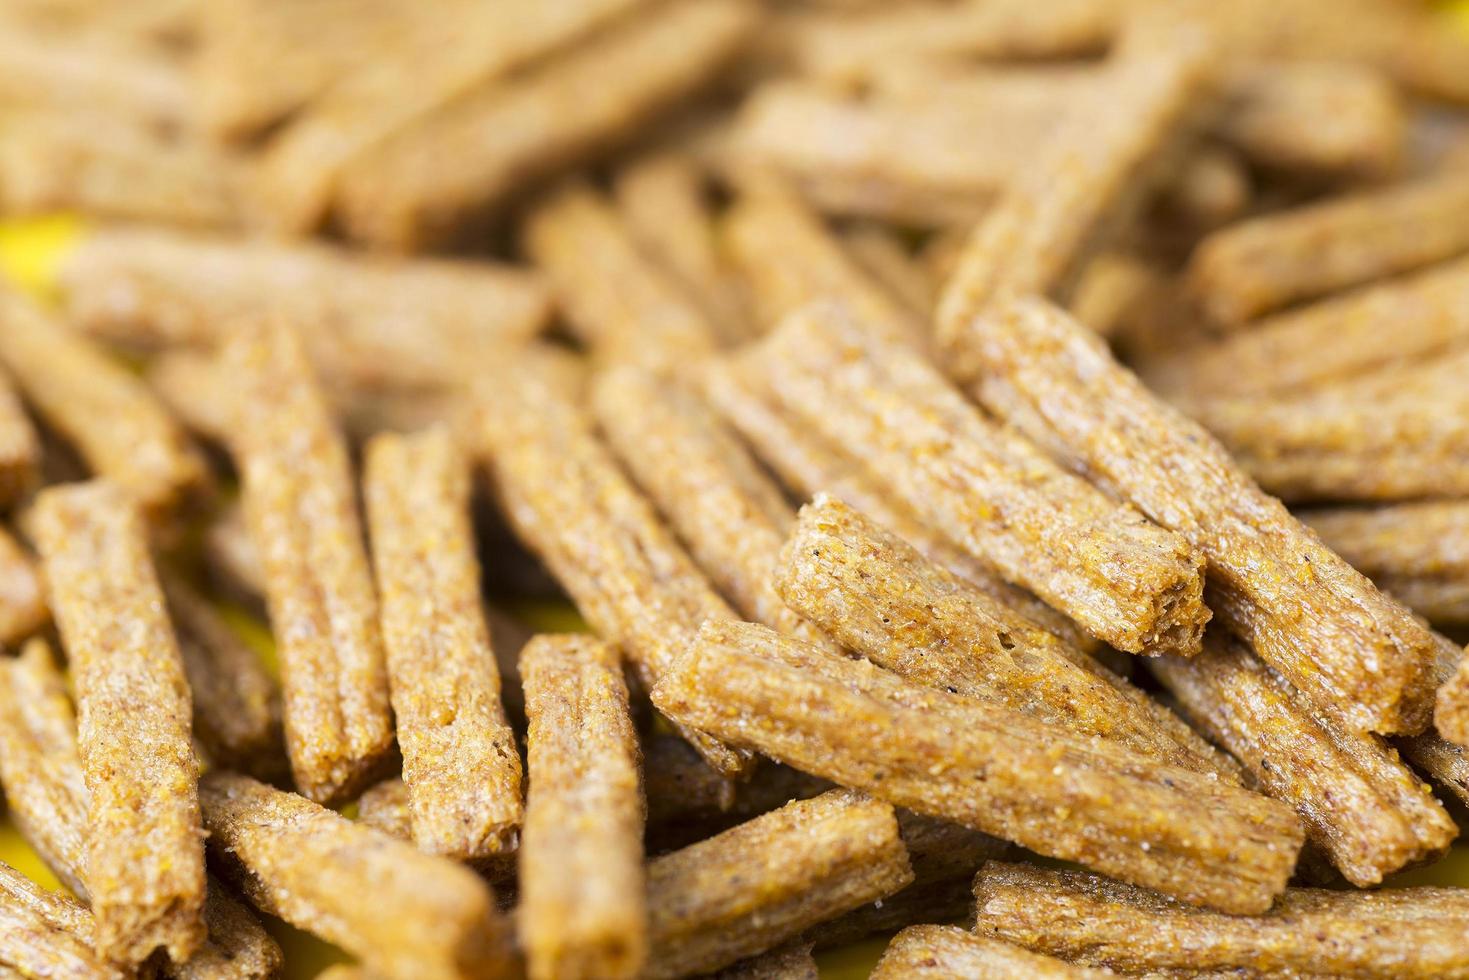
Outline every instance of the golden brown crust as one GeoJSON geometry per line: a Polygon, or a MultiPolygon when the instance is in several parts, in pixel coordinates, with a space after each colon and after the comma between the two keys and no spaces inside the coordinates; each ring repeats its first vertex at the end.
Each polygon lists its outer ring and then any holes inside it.
{"type": "Polygon", "coordinates": [[[0,32],[0,60],[8,67],[0,84],[0,101],[62,112],[98,113],[146,127],[167,128],[187,123],[191,102],[188,77],[174,61],[114,44],[80,44],[54,32],[11,29],[0,32]]]}
{"type": "Polygon", "coordinates": [[[1434,717],[1435,727],[1442,736],[1459,746],[1469,748],[1469,656],[1464,656],[1460,662],[1455,673],[1438,689],[1434,717]]]}
{"type": "Polygon", "coordinates": [[[797,945],[760,954],[729,966],[712,975],[711,980],[818,980],[818,969],[809,945],[797,945]]]}
{"type": "Polygon", "coordinates": [[[92,916],[82,904],[62,894],[43,890],[8,865],[0,863],[0,974],[17,977],[53,977],[68,980],[125,980],[131,972],[96,956],[90,947],[93,924],[92,916]]]}
{"type": "Polygon", "coordinates": [[[5,526],[0,525],[0,644],[14,644],[38,631],[46,625],[49,619],[39,575],[34,563],[23,547],[5,526]]]}
{"type": "Polygon", "coordinates": [[[971,980],[1101,980],[1111,973],[1077,966],[953,926],[920,925],[907,928],[893,938],[871,976],[873,980],[943,979],[961,976],[971,980]]]}
{"type": "Polygon", "coordinates": [[[14,387],[8,376],[0,370],[0,510],[6,509],[18,501],[37,479],[39,462],[40,446],[36,433],[25,413],[14,387]]]}
{"type": "Polygon", "coordinates": [[[407,786],[401,778],[389,778],[367,789],[358,800],[358,821],[378,831],[396,839],[412,842],[413,838],[407,786]]]}
{"type": "Polygon", "coordinates": [[[203,915],[210,934],[207,940],[185,963],[168,965],[164,973],[171,980],[273,980],[281,974],[284,960],[281,948],[247,907],[229,894],[219,882],[211,878],[203,915]]]}

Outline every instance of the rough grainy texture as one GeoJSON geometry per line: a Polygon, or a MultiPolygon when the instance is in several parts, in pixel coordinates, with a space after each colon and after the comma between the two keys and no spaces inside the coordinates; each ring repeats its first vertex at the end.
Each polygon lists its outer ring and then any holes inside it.
{"type": "Polygon", "coordinates": [[[531,176],[540,177],[628,137],[643,123],[706,83],[741,44],[755,24],[756,8],[739,0],[679,0],[654,17],[630,19],[507,82],[483,88],[432,113],[366,152],[344,171],[338,189],[336,214],[349,238],[402,251],[419,250],[453,241],[478,225],[531,176]]]}
{"type": "Polygon", "coordinates": [[[94,925],[92,916],[83,904],[60,893],[45,891],[8,865],[0,863],[0,973],[18,978],[41,977],[71,980],[123,980],[131,974],[123,967],[105,962],[92,951],[90,943],[94,925]]]}
{"type": "Polygon", "coordinates": [[[22,546],[4,525],[0,525],[0,644],[14,643],[38,631],[47,624],[49,616],[36,567],[22,546]]]}
{"type": "Polygon", "coordinates": [[[752,624],[709,622],[682,659],[653,692],[654,702],[666,715],[839,783],[867,790],[892,803],[1002,837],[1052,857],[1073,860],[1197,904],[1245,913],[1264,911],[1290,875],[1303,836],[1290,808],[1219,780],[1154,762],[1096,740],[1085,740],[998,706],[921,687],[871,664],[831,654],[752,624]]]}
{"type": "Polygon", "coordinates": [[[713,974],[709,980],[818,980],[818,969],[809,945],[798,945],[761,954],[734,964],[713,974]]]}
{"type": "Polygon", "coordinates": [[[360,526],[351,463],[298,339],[284,327],[267,327],[241,334],[222,351],[222,363],[239,402],[231,446],[241,477],[242,504],[262,568],[271,622],[281,659],[285,738],[296,784],[307,797],[324,803],[348,798],[374,775],[393,746],[387,673],[378,620],[378,608],[360,526]]]}
{"type": "MultiPolygon", "coordinates": [[[[567,388],[561,362],[546,352],[537,352],[488,373],[478,392],[481,419],[476,435],[487,458],[500,504],[517,535],[539,555],[598,634],[619,646],[648,689],[671,668],[702,621],[736,617],[655,514],[651,504],[635,490],[596,435],[586,412],[567,388]]],[[[731,774],[743,770],[752,760],[748,753],[729,749],[703,734],[685,731],[685,735],[715,768],[731,774]]]]}
{"type": "Polygon", "coordinates": [[[588,186],[573,184],[536,209],[527,221],[523,236],[526,252],[548,277],[571,328],[597,359],[612,362],[680,364],[716,348],[718,341],[717,329],[695,301],[692,291],[642,250],[609,202],[588,186]]]}
{"type": "Polygon", "coordinates": [[[716,836],[651,861],[647,869],[651,957],[644,975],[652,980],[682,977],[718,968],[786,942],[808,928],[839,913],[892,894],[912,882],[912,873],[892,807],[850,790],[834,790],[813,799],[795,802],[716,836]]]}
{"type": "Polygon", "coordinates": [[[34,482],[38,474],[40,447],[36,434],[22,407],[20,400],[8,376],[0,370],[0,509],[7,508],[16,502],[34,482]]]}
{"type": "Polygon", "coordinates": [[[168,965],[164,975],[172,980],[273,980],[280,976],[285,961],[281,948],[247,907],[229,895],[221,884],[211,878],[204,914],[209,933],[208,939],[186,963],[168,965]]]}
{"type": "MultiPolygon", "coordinates": [[[[1419,735],[1395,738],[1393,742],[1400,752],[1416,769],[1430,777],[1439,787],[1463,804],[1469,805],[1469,748],[1450,741],[1436,730],[1432,728],[1419,735]]],[[[1439,656],[1436,665],[1435,677],[1440,685],[1447,683],[1454,675],[1464,657],[1464,650],[1446,638],[1438,637],[1439,656]]]]}
{"type": "Polygon", "coordinates": [[[1346,196],[1249,220],[1217,231],[1200,243],[1189,264],[1188,275],[1191,289],[1206,313],[1221,326],[1233,328],[1280,307],[1449,258],[1469,249],[1469,174],[1452,172],[1346,196]]]}
{"type": "Polygon", "coordinates": [[[402,778],[390,778],[367,789],[358,800],[358,821],[393,838],[411,842],[413,838],[408,789],[402,778]]]}
{"type": "Polygon", "coordinates": [[[1438,691],[1434,718],[1435,726],[1440,734],[1458,746],[1469,748],[1469,656],[1464,656],[1452,676],[1444,680],[1438,691]]]}
{"type": "Polygon", "coordinates": [[[482,606],[480,576],[470,515],[470,464],[446,427],[439,427],[411,435],[381,434],[367,445],[364,488],[398,742],[403,756],[403,777],[409,791],[414,841],[422,850],[462,860],[487,858],[515,849],[522,809],[520,757],[500,700],[500,679],[482,606]]]}
{"type": "Polygon", "coordinates": [[[186,121],[190,107],[189,78],[171,60],[150,56],[115,45],[78,45],[62,37],[34,31],[8,29],[0,32],[0,60],[7,68],[0,80],[0,99],[6,103],[48,108],[59,112],[82,111],[101,114],[150,127],[169,127],[186,121]]]}
{"type": "Polygon", "coordinates": [[[1077,966],[1055,958],[1034,953],[1008,943],[975,934],[955,926],[919,925],[907,928],[894,937],[871,975],[872,980],[913,980],[963,977],[967,980],[1100,980],[1111,973],[1077,966]]]}
{"type": "Polygon", "coordinates": [[[1176,719],[1165,725],[1148,696],[1088,657],[940,567],[928,561],[898,537],[832,497],[820,496],[802,509],[798,525],[783,547],[775,584],[781,598],[835,640],[905,678],[925,686],[1002,705],[1084,736],[1100,736],[1162,762],[1239,783],[1239,769],[1176,719]]]}
{"type": "Polygon", "coordinates": [[[528,765],[530,784],[520,868],[521,903],[518,928],[533,980],[569,980],[639,976],[647,954],[647,912],[641,899],[644,890],[643,841],[644,807],[639,775],[640,756],[621,667],[614,648],[589,636],[537,636],[521,653],[528,722],[528,765]]]}
{"type": "Polygon", "coordinates": [[[137,966],[162,945],[174,961],[183,962],[206,938],[202,911],[206,890],[202,837],[195,785],[197,770],[190,739],[191,698],[184,670],[153,566],[142,517],[123,489],[105,480],[48,489],[36,501],[31,520],[57,625],[67,651],[79,707],[79,750],[88,794],[85,879],[97,925],[96,949],[112,961],[137,966]]]}
{"type": "Polygon", "coordinates": [[[150,515],[166,510],[186,492],[196,488],[205,480],[205,467],[183,432],[142,382],[87,339],[80,337],[25,298],[9,293],[0,295],[0,364],[9,369],[29,402],[54,431],[75,448],[94,472],[110,479],[130,493],[150,515]]]}
{"type": "Polygon", "coordinates": [[[991,863],[976,878],[977,932],[1038,951],[1131,974],[1256,978],[1290,976],[1347,976],[1361,978],[1461,978],[1469,975],[1469,955],[1462,941],[1469,914],[1469,892],[1447,888],[1411,888],[1364,892],[1288,888],[1268,914],[1238,917],[1189,907],[1147,891],[1087,873],[1044,869],[1026,865],[991,863]]]}
{"type": "Polygon", "coordinates": [[[969,363],[961,369],[984,372],[973,391],[986,406],[1063,459],[1132,502],[1164,526],[1181,532],[1209,561],[1210,604],[1218,618],[1321,709],[1340,713],[1353,727],[1386,733],[1414,733],[1424,728],[1431,695],[1435,640],[1407,609],[1381,593],[1244,475],[1215,439],[1149,393],[1135,376],[1115,363],[1099,338],[1044,301],[1023,299],[974,322],[963,340],[969,363]]]}
{"type": "Polygon", "coordinates": [[[794,518],[780,490],[701,396],[688,384],[670,374],[629,367],[607,371],[596,381],[592,395],[594,414],[609,443],[638,484],[650,497],[711,579],[744,617],[817,644],[829,642],[777,596],[772,579],[783,539],[794,518]]]}
{"type": "Polygon", "coordinates": [[[229,772],[214,772],[200,780],[200,795],[213,859],[229,870],[248,898],[258,906],[357,955],[374,974],[406,980],[500,976],[508,967],[510,928],[495,911],[492,892],[473,872],[448,860],[419,852],[413,846],[360,826],[301,797],[229,772]]]}
{"type": "Polygon", "coordinates": [[[803,309],[734,363],[751,385],[761,385],[799,419],[866,465],[869,473],[922,518],[1006,578],[1029,589],[1077,621],[1093,635],[1127,652],[1189,655],[1197,649],[1209,612],[1202,604],[1201,560],[1181,536],[1153,524],[1130,506],[1113,501],[1080,478],[1061,469],[1024,438],[995,424],[969,402],[918,352],[852,319],[840,307],[823,305],[803,309]]]}
{"type": "Polygon", "coordinates": [[[1324,851],[1339,871],[1356,887],[1373,886],[1398,869],[1442,855],[1458,830],[1427,787],[1380,737],[1350,730],[1319,711],[1239,642],[1211,632],[1200,655],[1188,661],[1154,662],[1151,667],[1193,723],[1244,763],[1262,791],[1296,808],[1311,841],[1324,851]]]}

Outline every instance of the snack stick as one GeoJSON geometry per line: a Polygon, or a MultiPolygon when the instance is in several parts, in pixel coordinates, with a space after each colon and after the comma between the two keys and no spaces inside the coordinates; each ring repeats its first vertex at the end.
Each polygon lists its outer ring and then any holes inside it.
{"type": "Polygon", "coordinates": [[[30,557],[8,529],[0,524],[0,644],[15,643],[43,628],[50,619],[37,569],[30,557]]]}
{"type": "Polygon", "coordinates": [[[828,653],[753,624],[711,621],[653,693],[654,702],[666,715],[837,783],[872,792],[889,802],[1021,844],[1047,856],[1074,861],[1197,904],[1234,911],[1264,911],[1292,871],[1303,833],[1290,808],[1212,777],[1161,764],[1098,740],[1087,740],[998,706],[921,687],[871,664],[828,653]]]}
{"type": "Polygon", "coordinates": [[[1440,674],[1441,683],[1437,693],[1434,723],[1437,730],[1443,737],[1458,746],[1469,749],[1469,655],[1460,659],[1452,675],[1440,674]]]}
{"type": "Polygon", "coordinates": [[[716,349],[720,340],[715,325],[694,300],[688,287],[645,255],[608,200],[585,185],[571,185],[535,210],[526,222],[524,248],[552,284],[571,328],[597,359],[608,362],[679,363],[716,349]]]}
{"type": "Polygon", "coordinates": [[[923,557],[898,537],[834,498],[822,494],[802,509],[798,524],[784,544],[774,586],[787,604],[838,642],[916,684],[1005,706],[1051,726],[1069,729],[1081,736],[1098,736],[1166,764],[1197,771],[1239,785],[1239,770],[1181,725],[1164,728],[1146,704],[1147,696],[1061,640],[923,557]]]}
{"type": "Polygon", "coordinates": [[[64,977],[70,980],[123,980],[132,974],[124,967],[108,962],[93,951],[90,944],[94,926],[92,915],[81,903],[61,893],[46,891],[6,864],[0,862],[0,974],[16,977],[64,977]]]}
{"type": "Polygon", "coordinates": [[[470,515],[470,464],[444,426],[411,435],[381,434],[368,443],[364,468],[364,490],[381,611],[381,622],[404,779],[409,791],[414,841],[423,851],[463,860],[485,859],[515,849],[522,810],[520,756],[500,699],[500,679],[482,606],[480,576],[470,515]]]}
{"type": "Polygon", "coordinates": [[[1112,973],[1078,966],[997,940],[978,935],[956,926],[918,925],[904,929],[893,938],[871,976],[875,980],[913,980],[920,977],[936,980],[961,976],[976,980],[1102,980],[1112,973]]]}
{"type": "Polygon", "coordinates": [[[795,515],[777,487],[700,396],[674,377],[628,366],[607,371],[596,381],[592,396],[593,412],[605,437],[637,483],[649,494],[701,567],[742,615],[818,645],[831,642],[783,602],[772,581],[782,543],[795,515]]]}
{"type": "Polygon", "coordinates": [[[185,963],[169,965],[164,974],[171,980],[273,980],[281,974],[284,961],[282,950],[249,908],[229,895],[219,883],[211,878],[204,914],[209,933],[208,939],[185,963]]]}
{"type": "Polygon", "coordinates": [[[234,399],[212,353],[181,347],[165,350],[151,359],[144,371],[144,377],[155,395],[190,433],[202,440],[215,445],[226,445],[233,431],[234,399]]]}
{"type": "Polygon", "coordinates": [[[520,655],[529,723],[528,768],[530,782],[520,872],[521,905],[519,927],[532,979],[641,977],[648,944],[647,910],[641,900],[644,891],[643,840],[644,806],[639,774],[640,754],[628,704],[628,694],[616,649],[592,637],[543,635],[532,640],[520,655]]]}
{"type": "Polygon", "coordinates": [[[1232,329],[1285,306],[1453,258],[1469,248],[1469,174],[1451,171],[1379,189],[1371,189],[1255,218],[1216,231],[1202,241],[1192,255],[1186,273],[1190,289],[1205,313],[1221,328],[1232,329]]]}
{"type": "Polygon", "coordinates": [[[510,930],[495,909],[491,890],[472,871],[352,822],[297,795],[274,789],[238,774],[221,771],[208,774],[200,781],[200,795],[213,858],[231,870],[247,897],[260,908],[336,944],[361,959],[369,972],[389,978],[427,978],[493,977],[508,969],[510,930]]]}
{"type": "Polygon", "coordinates": [[[1426,719],[1435,653],[1434,639],[1403,606],[1382,594],[1250,480],[1206,431],[1156,399],[1132,374],[1115,364],[1099,339],[1044,301],[1023,299],[973,323],[963,345],[984,377],[972,390],[989,409],[1160,522],[1186,536],[1208,561],[1210,604],[1223,625],[1238,635],[1321,710],[1337,713],[1354,728],[1387,734],[1420,732],[1426,719]]]}
{"type": "Polygon", "coordinates": [[[922,317],[930,314],[936,302],[936,293],[926,273],[898,234],[888,226],[869,221],[845,232],[843,242],[848,252],[858,264],[914,312],[922,317]]]}
{"type": "Polygon", "coordinates": [[[509,81],[487,85],[404,128],[355,160],[342,174],[335,194],[336,216],[348,238],[379,248],[406,252],[444,245],[474,230],[533,175],[538,178],[623,140],[671,104],[704,85],[738,49],[756,24],[756,8],[738,0],[682,0],[663,9],[657,17],[634,17],[509,81]]]}
{"type": "Polygon", "coordinates": [[[358,389],[435,387],[465,379],[473,365],[537,334],[549,318],[549,295],[539,280],[522,270],[492,263],[434,259],[392,260],[372,258],[321,245],[252,241],[145,228],[115,228],[89,233],[64,259],[59,272],[69,320],[85,333],[110,341],[151,348],[180,345],[216,348],[255,321],[277,317],[297,323],[315,363],[333,388],[358,389]]]}
{"type": "Polygon", "coordinates": [[[1074,317],[1104,337],[1124,337],[1136,329],[1156,296],[1170,285],[1164,273],[1154,264],[1139,256],[1120,250],[1110,250],[1101,253],[1087,263],[1080,276],[1067,307],[1074,317]]]}
{"type": "Polygon", "coordinates": [[[913,876],[892,807],[856,791],[837,789],[810,800],[797,801],[702,842],[653,860],[646,867],[651,953],[644,975],[651,980],[665,980],[710,971],[789,941],[807,929],[839,913],[883,898],[910,884],[913,876]]]}
{"type": "Polygon", "coordinates": [[[1094,636],[1130,653],[1189,655],[1196,650],[1209,612],[1202,604],[1201,560],[1179,535],[1156,526],[1127,505],[1114,502],[1079,477],[1061,469],[1027,440],[987,420],[918,352],[855,321],[838,306],[812,306],[792,316],[760,346],[742,354],[737,367],[766,388],[799,419],[863,462],[871,474],[925,521],[1011,582],[1023,586],[1072,618],[1094,636]]]}
{"type": "Polygon", "coordinates": [[[180,126],[190,117],[189,78],[166,58],[147,56],[114,44],[78,45],[62,37],[42,32],[0,28],[0,61],[6,68],[0,76],[0,105],[16,105],[59,112],[87,112],[161,129],[180,126]]]}
{"type": "Polygon", "coordinates": [[[401,778],[391,778],[374,785],[364,792],[358,801],[358,821],[378,831],[396,839],[412,842],[413,838],[408,786],[401,778]]]}
{"type": "MultiPolygon", "coordinates": [[[[1253,189],[1251,177],[1244,160],[1229,147],[1207,144],[1196,148],[1180,163],[1176,174],[1158,189],[1159,199],[1157,209],[1164,217],[1191,230],[1208,230],[1224,225],[1240,217],[1250,207],[1253,189]]],[[[1073,296],[1080,283],[1079,278],[1072,290],[1073,296]]]]}
{"type": "Polygon", "coordinates": [[[0,370],[0,509],[5,509],[17,502],[36,481],[38,474],[40,447],[37,435],[23,408],[19,397],[10,379],[0,370]]]}
{"type": "Polygon", "coordinates": [[[1351,730],[1319,711],[1246,648],[1226,636],[1210,634],[1201,655],[1186,662],[1151,664],[1153,671],[1195,725],[1246,765],[1259,789],[1297,809],[1309,837],[1355,887],[1378,885],[1387,874],[1440,855],[1458,833],[1452,820],[1422,782],[1380,737],[1351,730]]]}
{"type": "Polygon", "coordinates": [[[266,591],[265,574],[261,564],[259,551],[252,538],[242,507],[237,502],[229,505],[205,528],[202,547],[204,561],[210,577],[219,589],[249,607],[254,608],[259,604],[266,591]]]}
{"type": "Polygon", "coordinates": [[[1143,889],[1088,873],[993,862],[976,879],[979,934],[1088,965],[1147,975],[1344,976],[1367,978],[1416,978],[1464,976],[1469,967],[1462,941],[1469,904],[1462,889],[1423,887],[1360,892],[1288,888],[1269,911],[1243,917],[1190,907],[1143,889]]]}
{"type": "Polygon", "coordinates": [[[712,980],[818,980],[819,973],[809,945],[801,944],[773,950],[741,961],[712,974],[712,980]]]}
{"type": "Polygon", "coordinates": [[[221,352],[221,368],[231,380],[237,403],[231,449],[241,476],[242,504],[262,569],[271,624],[281,659],[285,740],[296,784],[309,799],[326,802],[348,798],[375,775],[393,745],[387,673],[378,619],[379,612],[359,521],[351,463],[297,338],[286,328],[272,325],[240,335],[221,352]]]}
{"type": "Polygon", "coordinates": [[[42,556],[49,597],[74,678],[79,712],[79,751],[90,801],[87,813],[85,879],[97,925],[96,949],[111,960],[136,967],[163,945],[173,961],[182,962],[203,942],[206,932],[202,916],[206,888],[200,820],[195,784],[197,768],[190,739],[191,696],[153,564],[141,515],[124,490],[106,480],[49,489],[38,497],[31,514],[31,532],[42,556]]]}
{"type": "MultiPolygon", "coordinates": [[[[659,520],[650,503],[635,490],[596,435],[576,393],[570,390],[561,362],[545,351],[534,351],[488,375],[478,392],[481,446],[504,514],[517,535],[535,552],[576,604],[579,611],[603,638],[618,645],[647,689],[674,665],[699,625],[707,619],[734,619],[734,613],[659,520]]],[[[730,749],[700,733],[686,730],[682,733],[715,769],[733,776],[753,761],[749,753],[730,749]]]]}
{"type": "Polygon", "coordinates": [[[0,296],[4,322],[0,330],[0,363],[11,371],[29,402],[50,427],[75,448],[94,472],[110,479],[131,494],[151,517],[165,512],[187,492],[198,489],[207,479],[204,464],[181,430],[143,383],[86,338],[78,336],[18,294],[0,296]]]}

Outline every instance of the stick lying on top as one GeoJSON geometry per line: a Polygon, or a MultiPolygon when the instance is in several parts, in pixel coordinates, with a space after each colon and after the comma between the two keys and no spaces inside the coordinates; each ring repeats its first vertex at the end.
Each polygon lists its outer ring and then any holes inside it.
{"type": "Polygon", "coordinates": [[[1112,973],[1078,966],[997,940],[975,934],[955,926],[920,925],[907,928],[893,938],[871,976],[871,980],[946,980],[960,976],[977,980],[1106,980],[1112,973]]]}
{"type": "Polygon", "coordinates": [[[978,379],[972,390],[987,407],[1054,453],[1188,539],[1209,561],[1210,603],[1224,625],[1237,633],[1320,709],[1338,715],[1357,728],[1384,733],[1414,733],[1427,724],[1437,646],[1431,634],[1399,603],[1385,596],[1245,476],[1221,446],[1201,428],[1152,396],[1135,376],[1115,363],[1100,340],[1046,301],[1029,299],[1012,302],[972,321],[960,341],[965,360],[956,369],[978,379]]]}
{"type": "Polygon", "coordinates": [[[78,980],[125,980],[132,972],[108,961],[93,951],[91,942],[96,928],[93,916],[83,903],[60,892],[49,892],[6,864],[0,862],[0,971],[15,977],[66,977],[78,980]]]}

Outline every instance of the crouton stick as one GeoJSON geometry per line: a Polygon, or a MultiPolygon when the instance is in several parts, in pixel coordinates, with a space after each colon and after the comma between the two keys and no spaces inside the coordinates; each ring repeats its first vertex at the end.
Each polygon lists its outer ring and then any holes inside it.
{"type": "Polygon", "coordinates": [[[1129,973],[1201,975],[1212,971],[1239,976],[1320,975],[1383,978],[1424,978],[1462,975],[1469,967],[1462,939],[1469,918],[1469,899],[1463,889],[1422,887],[1361,892],[1290,888],[1269,912],[1248,916],[1227,915],[1187,906],[1145,890],[1091,874],[996,862],[987,865],[976,880],[978,916],[977,932],[1040,952],[1129,973]]]}
{"type": "Polygon", "coordinates": [[[49,616],[36,567],[21,545],[4,526],[0,524],[0,644],[14,643],[38,631],[46,625],[49,616]]]}
{"type": "Polygon", "coordinates": [[[204,914],[210,937],[187,962],[168,966],[164,974],[171,980],[273,980],[281,974],[283,963],[282,951],[251,910],[229,895],[218,881],[211,878],[204,914]]]}
{"type": "Polygon", "coordinates": [[[773,393],[797,417],[866,465],[870,473],[924,520],[1010,581],[1024,586],[1073,619],[1094,636],[1130,653],[1189,655],[1196,650],[1209,613],[1202,603],[1201,559],[1179,535],[1156,526],[1127,505],[1114,502],[1080,478],[1061,469],[1025,439],[994,424],[960,395],[922,355],[852,319],[837,306],[812,306],[793,315],[759,347],[741,355],[737,368],[773,393]]]}
{"type": "Polygon", "coordinates": [[[605,372],[594,385],[592,403],[601,431],[639,485],[648,493],[703,569],[742,615],[815,644],[830,642],[782,601],[771,581],[784,536],[794,517],[780,490],[697,393],[672,376],[630,367],[605,372]]]}
{"type": "Polygon", "coordinates": [[[496,976],[508,968],[510,928],[495,909],[491,890],[471,870],[354,823],[295,794],[277,790],[238,774],[221,771],[208,774],[200,781],[200,796],[213,859],[228,868],[248,898],[258,906],[357,955],[372,973],[389,978],[450,978],[496,976]]]}
{"type": "Polygon", "coordinates": [[[532,980],[639,977],[647,954],[647,912],[641,900],[644,890],[642,827],[644,819],[637,740],[628,706],[628,693],[615,648],[588,636],[537,636],[521,653],[529,723],[528,764],[530,787],[520,868],[521,905],[519,926],[532,980]]]}
{"type": "Polygon", "coordinates": [[[935,305],[936,295],[930,280],[907,245],[896,231],[885,225],[869,222],[850,229],[843,237],[845,248],[858,264],[919,316],[927,316],[935,305]]]}
{"type": "Polygon", "coordinates": [[[13,977],[65,977],[77,980],[122,980],[131,975],[130,971],[99,956],[90,947],[94,926],[93,917],[83,904],[61,893],[46,891],[6,864],[0,861],[0,972],[13,977]]]}
{"type": "Polygon", "coordinates": [[[1067,644],[920,555],[903,540],[837,500],[821,494],[802,509],[797,526],[784,545],[774,587],[789,606],[839,642],[914,683],[1002,705],[1084,736],[1100,736],[1164,763],[1239,783],[1239,771],[1182,724],[1162,725],[1147,696],[1067,644]]]}
{"type": "Polygon", "coordinates": [[[798,801],[711,838],[651,861],[647,869],[651,956],[644,975],[652,980],[681,977],[712,970],[783,943],[832,916],[892,894],[912,882],[912,873],[892,807],[850,790],[837,789],[810,800],[798,801]]]}
{"type": "Polygon", "coordinates": [[[366,449],[364,488],[394,713],[410,802],[414,840],[421,850],[461,860],[483,859],[515,849],[521,815],[521,772],[519,752],[500,701],[500,680],[482,607],[479,572],[469,511],[470,465],[444,426],[411,435],[381,434],[366,449]]]}
{"type": "MultiPolygon", "coordinates": [[[[505,516],[519,537],[541,558],[601,637],[617,644],[649,690],[680,656],[700,624],[707,619],[734,619],[735,615],[657,517],[651,504],[634,489],[593,431],[590,419],[566,387],[560,364],[545,351],[535,351],[491,374],[479,390],[481,417],[478,433],[505,516]]],[[[730,775],[743,771],[753,759],[695,731],[682,733],[715,769],[730,775]]]]}
{"type": "Polygon", "coordinates": [[[1384,188],[1369,190],[1255,218],[1215,232],[1199,244],[1186,271],[1191,289],[1204,311],[1222,328],[1235,328],[1281,307],[1448,259],[1469,250],[1469,174],[1454,171],[1384,188]]]}
{"type": "Polygon", "coordinates": [[[818,980],[818,969],[809,945],[803,944],[795,946],[769,951],[736,963],[711,975],[711,980],[818,980]]]}
{"type": "Polygon", "coordinates": [[[342,174],[336,194],[336,215],[349,238],[381,248],[412,252],[452,242],[475,229],[529,179],[576,162],[627,137],[674,102],[704,85],[738,49],[756,22],[756,9],[740,0],[681,0],[652,17],[630,18],[561,56],[550,58],[517,78],[486,86],[408,126],[354,161],[342,174]]]}
{"type": "Polygon", "coordinates": [[[609,202],[589,187],[573,184],[536,210],[528,220],[524,236],[525,249],[550,280],[572,328],[596,359],[612,362],[647,362],[677,364],[709,352],[718,345],[718,330],[695,301],[691,290],[644,254],[609,202]]]}
{"type": "Polygon", "coordinates": [[[1014,841],[1046,855],[1083,864],[1197,904],[1234,911],[1264,911],[1290,875],[1303,834],[1290,808],[1212,777],[1161,764],[1097,740],[1086,740],[999,706],[924,688],[868,663],[828,653],[750,623],[707,622],[690,649],[653,692],[654,703],[667,715],[841,784],[871,791],[889,802],[1014,841]]]}
{"type": "Polygon", "coordinates": [[[1100,980],[1113,974],[1075,965],[971,932],[956,926],[918,925],[904,929],[893,938],[871,976],[875,980],[937,980],[959,976],[979,980],[1100,980]]]}
{"type": "Polygon", "coordinates": [[[1039,300],[1020,300],[974,322],[963,342],[974,369],[986,372],[972,390],[985,405],[1071,465],[1075,465],[1162,524],[1181,532],[1209,561],[1210,604],[1224,626],[1236,633],[1315,705],[1344,719],[1355,728],[1384,733],[1415,733],[1424,727],[1432,688],[1435,641],[1407,609],[1380,592],[1253,483],[1206,431],[1156,399],[1132,374],[1116,364],[1099,339],[1051,305],[1039,300]]]}
{"type": "Polygon", "coordinates": [[[241,475],[243,508],[261,564],[270,618],[281,660],[286,744],[296,784],[309,799],[326,802],[346,799],[374,776],[393,745],[388,684],[375,595],[357,511],[351,463],[296,336],[275,325],[243,334],[222,350],[221,364],[239,399],[231,448],[241,475]]]}
{"type": "Polygon", "coordinates": [[[73,333],[29,301],[12,293],[0,297],[3,325],[0,331],[0,361],[15,377],[28,401],[57,434],[75,447],[93,471],[115,482],[133,496],[150,516],[162,514],[189,491],[198,489],[207,477],[204,464],[179,427],[143,383],[88,340],[73,333]]]}
{"type": "Polygon", "coordinates": [[[5,509],[17,502],[37,479],[39,463],[40,447],[37,436],[22,407],[19,397],[8,377],[0,371],[0,509],[5,509]]]}
{"type": "Polygon", "coordinates": [[[182,124],[190,114],[189,78],[166,58],[145,56],[114,45],[78,45],[62,37],[40,32],[0,29],[0,60],[7,68],[0,80],[0,102],[66,112],[86,111],[161,129],[182,124]]]}

